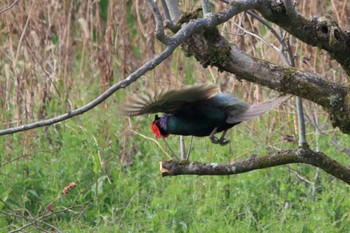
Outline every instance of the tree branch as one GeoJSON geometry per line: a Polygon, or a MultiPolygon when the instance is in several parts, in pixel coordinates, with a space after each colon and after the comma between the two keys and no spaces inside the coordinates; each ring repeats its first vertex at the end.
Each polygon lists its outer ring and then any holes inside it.
{"type": "Polygon", "coordinates": [[[278,25],[288,31],[289,33],[307,44],[321,48],[329,52],[332,57],[339,62],[348,75],[350,75],[350,60],[349,56],[350,52],[350,31],[342,31],[339,27],[336,21],[329,16],[321,17],[320,18],[314,17],[307,19],[297,13],[292,5],[290,0],[286,0],[285,4],[281,1],[267,0],[258,0],[259,5],[256,9],[261,13],[264,18],[278,25]]]}
{"type": "Polygon", "coordinates": [[[291,67],[280,66],[260,59],[254,58],[234,47],[231,47],[230,55],[227,59],[227,63],[223,65],[224,70],[236,74],[243,79],[266,86],[272,89],[286,93],[296,95],[309,100],[323,107],[325,111],[329,113],[334,127],[339,127],[342,132],[350,134],[350,89],[339,84],[328,81],[316,74],[309,72],[303,72],[291,67]]]}
{"type": "MultiPolygon", "coordinates": [[[[226,71],[237,75],[237,79],[244,79],[270,88],[279,91],[302,97],[316,103],[324,108],[330,115],[331,121],[334,127],[339,127],[342,132],[350,134],[350,90],[348,87],[329,81],[314,73],[300,71],[295,68],[277,65],[261,59],[255,58],[249,55],[235,47],[230,45],[228,41],[220,35],[219,31],[215,28],[210,28],[195,34],[186,40],[182,47],[187,56],[194,55],[197,60],[205,67],[209,65],[216,66],[221,71],[226,71]]],[[[194,20],[187,24],[197,21],[194,20]]]]}
{"type": "Polygon", "coordinates": [[[9,10],[15,6],[18,2],[18,0],[15,0],[13,3],[1,10],[0,9],[0,14],[1,14],[7,11],[8,10],[9,10]]]}
{"type": "Polygon", "coordinates": [[[115,84],[95,99],[87,104],[79,108],[70,111],[62,115],[53,118],[35,122],[30,124],[27,124],[16,127],[0,130],[0,135],[5,135],[32,129],[36,128],[51,125],[63,121],[86,112],[97,106],[109,97],[114,93],[120,89],[126,87],[137,80],[140,77],[147,72],[153,69],[168,57],[171,55],[174,50],[178,45],[174,44],[167,47],[163,52],[156,56],[152,59],[148,61],[125,79],[115,84]]]}
{"type": "Polygon", "coordinates": [[[316,152],[306,148],[299,148],[299,149],[283,151],[263,156],[258,156],[254,155],[249,158],[233,161],[232,162],[219,164],[215,163],[207,163],[175,161],[162,161],[160,164],[160,169],[163,176],[192,175],[230,175],[248,172],[254,170],[278,166],[295,163],[300,163],[312,165],[319,168],[350,185],[350,169],[343,166],[334,160],[328,157],[323,152],[316,152]]]}
{"type": "MultiPolygon", "coordinates": [[[[340,29],[336,21],[329,16],[321,17],[311,17],[307,19],[300,15],[295,9],[291,0],[280,1],[270,0],[258,0],[255,10],[259,11],[265,19],[278,25],[297,38],[310,45],[326,50],[334,59],[338,61],[348,75],[350,75],[350,59],[348,55],[350,52],[350,30],[346,30],[344,31],[340,29]]],[[[231,3],[232,7],[235,3],[231,3]]]]}
{"type": "Polygon", "coordinates": [[[163,21],[162,17],[158,8],[156,4],[157,3],[152,0],[147,0],[148,4],[152,12],[156,22],[156,25],[155,34],[158,40],[162,42],[163,44],[168,45],[170,44],[171,40],[168,36],[166,36],[164,32],[163,21]]]}
{"type": "Polygon", "coordinates": [[[86,112],[97,106],[121,88],[124,88],[134,82],[145,73],[153,69],[172,54],[172,53],[182,42],[193,34],[205,28],[211,28],[226,21],[235,15],[243,11],[254,8],[256,4],[255,0],[244,0],[246,1],[239,2],[233,6],[219,13],[204,19],[200,19],[185,25],[171,38],[171,42],[161,53],[145,63],[141,67],[131,74],[125,79],[115,84],[95,99],[87,104],[77,109],[68,112],[62,115],[53,118],[40,121],[11,128],[0,130],[0,135],[5,135],[50,125],[63,121],[86,112]]]}
{"type": "MultiPolygon", "coordinates": [[[[187,39],[188,49],[188,55],[194,55],[204,66],[211,65],[217,66],[220,70],[224,70],[239,75],[239,77],[271,88],[280,91],[300,96],[310,100],[322,106],[330,115],[333,126],[337,126],[345,133],[350,134],[350,92],[349,88],[330,82],[326,81],[317,75],[312,73],[302,72],[292,68],[288,68],[276,65],[250,56],[230,45],[218,32],[215,26],[224,22],[240,12],[251,9],[258,9],[267,18],[277,20],[280,26],[293,34],[307,35],[300,39],[312,44],[323,44],[327,40],[322,40],[318,37],[319,33],[322,28],[317,22],[306,20],[298,15],[299,24],[304,25],[305,28],[312,31],[316,41],[310,40],[308,33],[293,28],[294,23],[290,21],[285,12],[276,11],[276,7],[284,8],[284,4],[275,6],[272,1],[264,1],[246,0],[244,1],[235,1],[227,8],[219,13],[211,15],[206,18],[192,20],[186,24],[170,39],[171,43],[167,46],[163,52],[147,62],[124,80],[118,82],[94,100],[87,104],[81,107],[54,118],[3,130],[0,130],[0,135],[4,135],[54,124],[86,112],[90,110],[101,103],[119,89],[126,87],[137,80],[140,76],[153,69],[170,55],[182,43],[187,39]],[[266,6],[266,2],[271,5],[266,6]],[[291,24],[284,23],[288,21],[291,24]]],[[[346,54],[346,59],[350,62],[346,46],[344,44],[332,52],[337,53],[346,54]]],[[[340,34],[339,38],[345,39],[345,35],[340,34]]],[[[325,46],[329,49],[334,48],[325,46]]]]}

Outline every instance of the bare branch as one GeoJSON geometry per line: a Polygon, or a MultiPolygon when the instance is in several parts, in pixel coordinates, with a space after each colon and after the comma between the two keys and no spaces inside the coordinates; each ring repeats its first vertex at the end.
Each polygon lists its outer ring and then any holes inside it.
{"type": "Polygon", "coordinates": [[[0,11],[0,14],[4,13],[5,11],[9,10],[15,6],[18,2],[18,0],[15,0],[12,4],[7,7],[6,7],[0,11]]]}
{"type": "Polygon", "coordinates": [[[256,7],[256,3],[255,0],[247,0],[239,2],[233,6],[209,17],[204,19],[198,19],[183,26],[172,38],[172,43],[165,48],[161,53],[148,61],[125,79],[115,84],[95,99],[87,104],[77,109],[68,112],[62,115],[53,118],[40,121],[11,128],[0,130],[0,135],[5,135],[50,125],[63,121],[86,112],[97,106],[121,88],[124,88],[134,82],[145,73],[153,69],[173,53],[173,51],[184,41],[194,33],[205,28],[211,28],[228,20],[234,15],[246,10],[256,7]]]}
{"type": "Polygon", "coordinates": [[[153,0],[149,0],[147,1],[156,21],[156,25],[155,34],[158,40],[162,42],[163,44],[168,45],[170,44],[171,40],[168,36],[166,36],[164,32],[163,21],[162,17],[158,8],[156,4],[153,0]]]}
{"type": "Polygon", "coordinates": [[[189,56],[194,55],[197,60],[205,67],[209,65],[218,67],[219,71],[226,71],[237,75],[237,79],[244,79],[270,88],[279,91],[302,97],[318,104],[324,108],[330,115],[333,126],[338,127],[345,133],[350,134],[350,90],[345,86],[327,80],[319,75],[309,72],[304,72],[292,67],[286,67],[274,64],[264,60],[253,57],[233,46],[231,46],[227,40],[221,36],[219,32],[213,27],[204,32],[198,33],[189,38],[182,47],[185,51],[185,54],[189,56]]]}
{"type": "Polygon", "coordinates": [[[95,99],[87,104],[77,109],[68,112],[62,115],[53,118],[35,122],[30,124],[27,124],[16,127],[0,130],[0,135],[4,135],[32,129],[45,126],[51,125],[68,119],[86,112],[97,106],[109,97],[115,92],[120,89],[126,87],[137,80],[140,77],[148,71],[153,69],[159,64],[172,54],[177,45],[173,45],[168,47],[161,53],[152,59],[148,61],[125,79],[115,84],[95,99]]]}
{"type": "Polygon", "coordinates": [[[168,10],[171,18],[171,22],[176,24],[181,14],[181,13],[178,7],[177,2],[179,1],[175,0],[165,0],[167,7],[168,10]]]}
{"type": "Polygon", "coordinates": [[[161,0],[162,6],[164,11],[165,17],[166,20],[172,23],[173,23],[171,18],[169,10],[167,4],[165,0],[161,0]]]}
{"type": "MultiPolygon", "coordinates": [[[[298,143],[299,147],[301,147],[307,144],[306,137],[305,117],[304,112],[302,98],[299,96],[297,96],[296,99],[297,112],[298,120],[298,124],[299,138],[298,143]]],[[[293,52],[290,44],[289,39],[283,44],[289,56],[289,66],[294,67],[295,67],[295,61],[293,52]]],[[[286,6],[287,4],[291,4],[291,2],[290,0],[286,0],[286,6]]],[[[291,11],[292,11],[292,9],[288,9],[291,11]]]]}
{"type": "Polygon", "coordinates": [[[201,0],[202,7],[204,15],[204,17],[206,17],[210,15],[211,14],[211,10],[209,0],[201,0]]]}
{"type": "Polygon", "coordinates": [[[254,170],[278,166],[295,163],[300,163],[312,165],[319,168],[350,185],[350,169],[343,166],[334,160],[326,156],[324,153],[316,152],[306,148],[299,148],[299,149],[283,151],[263,156],[252,155],[250,158],[220,164],[216,163],[208,163],[190,162],[162,161],[160,164],[160,169],[163,176],[192,175],[230,175],[248,172],[254,170]]]}
{"type": "Polygon", "coordinates": [[[252,57],[232,46],[228,60],[227,58],[228,63],[224,65],[223,69],[229,72],[237,74],[241,78],[266,86],[272,89],[286,93],[293,94],[302,97],[318,104],[321,106],[330,114],[332,123],[334,127],[338,127],[345,133],[350,133],[350,105],[349,100],[350,96],[350,92],[347,88],[335,83],[326,80],[316,74],[308,72],[303,72],[291,67],[285,67],[276,65],[269,62],[252,57]]]}
{"type": "MultiPolygon", "coordinates": [[[[295,67],[295,65],[294,56],[290,45],[289,40],[284,40],[267,22],[257,15],[250,11],[248,11],[248,14],[260,21],[263,24],[268,27],[273,34],[279,41],[282,46],[282,51],[281,53],[284,58],[285,63],[289,66],[295,67]],[[286,50],[289,57],[289,60],[287,60],[285,55],[283,51],[284,51],[286,50]]],[[[296,98],[297,114],[298,118],[299,140],[299,147],[303,146],[307,143],[306,140],[305,120],[303,107],[302,98],[298,96],[296,98]]],[[[291,14],[291,17],[296,17],[296,12],[294,8],[294,6],[291,0],[285,0],[285,4],[287,9],[287,13],[291,14]]]]}
{"type": "Polygon", "coordinates": [[[290,0],[285,1],[288,6],[288,10],[282,1],[264,0],[258,0],[259,6],[255,9],[259,11],[264,18],[280,26],[294,36],[307,44],[321,48],[329,52],[332,57],[339,62],[348,75],[350,75],[350,60],[348,54],[350,54],[350,33],[340,29],[336,21],[329,16],[321,17],[320,18],[314,17],[307,19],[296,12],[290,0]]]}
{"type": "Polygon", "coordinates": [[[167,5],[166,0],[163,0],[161,1],[165,16],[165,26],[171,30],[171,31],[176,32],[177,30],[175,25],[171,18],[169,10],[167,5]]]}

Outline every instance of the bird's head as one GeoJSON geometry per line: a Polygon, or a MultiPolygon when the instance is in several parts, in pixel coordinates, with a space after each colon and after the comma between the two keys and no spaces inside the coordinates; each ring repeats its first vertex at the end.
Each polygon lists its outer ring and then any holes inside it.
{"type": "Polygon", "coordinates": [[[164,138],[170,135],[169,134],[167,131],[167,114],[166,116],[165,114],[160,117],[157,116],[159,115],[155,115],[155,119],[151,124],[151,129],[152,133],[156,135],[157,138],[163,137],[164,138]]]}

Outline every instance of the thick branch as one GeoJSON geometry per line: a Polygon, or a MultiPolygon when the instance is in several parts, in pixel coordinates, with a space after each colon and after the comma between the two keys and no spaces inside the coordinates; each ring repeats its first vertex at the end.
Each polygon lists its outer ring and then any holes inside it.
{"type": "Polygon", "coordinates": [[[313,17],[306,19],[291,8],[289,0],[286,1],[288,7],[288,11],[282,1],[267,0],[259,0],[259,7],[255,9],[260,12],[264,18],[280,26],[294,36],[307,44],[321,48],[329,52],[332,57],[339,62],[348,75],[350,75],[350,31],[342,31],[339,27],[336,21],[329,16],[321,17],[313,17]]]}
{"type": "Polygon", "coordinates": [[[345,133],[350,134],[350,88],[326,80],[316,74],[308,72],[303,72],[291,67],[280,66],[266,61],[252,57],[245,53],[234,47],[231,47],[230,56],[228,56],[226,62],[221,68],[227,71],[238,75],[238,77],[246,80],[266,86],[272,89],[286,93],[293,94],[302,97],[318,104],[324,108],[330,115],[333,126],[338,127],[345,133]]]}
{"type": "Polygon", "coordinates": [[[160,166],[162,176],[192,175],[230,175],[248,172],[254,170],[278,166],[287,164],[298,163],[308,164],[322,169],[326,172],[350,185],[350,170],[324,154],[320,152],[316,152],[308,149],[298,148],[300,149],[283,151],[264,156],[259,156],[253,155],[252,157],[244,159],[221,164],[213,163],[208,163],[190,162],[190,163],[171,161],[161,161],[160,166]]]}
{"type": "Polygon", "coordinates": [[[331,82],[316,74],[308,72],[303,72],[291,67],[280,66],[251,56],[247,54],[235,47],[230,45],[226,39],[222,37],[216,28],[209,28],[195,34],[186,40],[182,47],[186,55],[194,55],[197,60],[205,67],[211,65],[218,67],[222,71],[226,71],[237,75],[239,78],[263,85],[275,90],[299,96],[314,102],[323,107],[330,115],[333,126],[338,127],[345,133],[350,134],[350,88],[336,83],[331,82]]]}

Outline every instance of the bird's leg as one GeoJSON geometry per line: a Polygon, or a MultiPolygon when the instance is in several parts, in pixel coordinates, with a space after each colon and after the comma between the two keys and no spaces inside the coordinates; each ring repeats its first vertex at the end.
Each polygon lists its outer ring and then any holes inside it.
{"type": "Polygon", "coordinates": [[[190,143],[190,144],[187,155],[186,160],[189,161],[190,151],[191,153],[193,142],[193,136],[191,136],[190,143]]]}
{"type": "Polygon", "coordinates": [[[230,141],[225,139],[226,133],[227,135],[227,130],[224,130],[219,140],[220,145],[225,146],[223,145],[227,145],[230,141]]]}
{"type": "Polygon", "coordinates": [[[227,132],[227,130],[224,130],[224,131],[221,136],[219,140],[215,135],[217,132],[217,127],[215,127],[209,136],[210,139],[213,144],[219,144],[223,146],[228,144],[229,142],[229,140],[227,140],[226,141],[225,136],[227,132]]]}
{"type": "Polygon", "coordinates": [[[215,136],[215,135],[217,132],[217,128],[216,126],[210,134],[209,137],[212,143],[214,144],[218,144],[219,142],[219,141],[215,136]]]}
{"type": "Polygon", "coordinates": [[[164,138],[162,136],[162,138],[165,143],[167,147],[171,152],[173,156],[173,158],[174,156],[176,160],[179,160],[179,158],[171,148],[164,138]]]}

